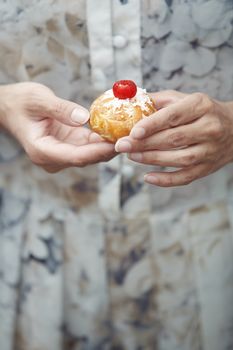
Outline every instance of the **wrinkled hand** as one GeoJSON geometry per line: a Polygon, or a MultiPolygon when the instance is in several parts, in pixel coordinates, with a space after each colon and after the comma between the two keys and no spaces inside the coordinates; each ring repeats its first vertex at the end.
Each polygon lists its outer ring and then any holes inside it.
{"type": "Polygon", "coordinates": [[[226,103],[211,99],[207,95],[200,93],[196,93],[188,95],[173,91],[166,91],[151,94],[159,111],[152,116],[144,119],[137,123],[131,132],[130,136],[118,140],[115,147],[116,151],[121,152],[127,152],[130,159],[140,163],[160,166],[165,167],[173,167],[178,169],[172,172],[169,171],[149,173],[145,175],[145,181],[152,184],[165,187],[184,185],[188,184],[195,180],[210,174],[216,171],[233,160],[233,102],[226,103]]]}
{"type": "Polygon", "coordinates": [[[0,124],[10,132],[21,143],[32,162],[40,166],[49,172],[53,173],[65,168],[74,166],[81,167],[91,164],[111,159],[115,155],[114,146],[109,143],[103,141],[101,137],[81,125],[88,121],[89,117],[88,111],[84,108],[74,103],[59,98],[48,88],[43,85],[35,83],[19,83],[0,87],[0,124]]]}

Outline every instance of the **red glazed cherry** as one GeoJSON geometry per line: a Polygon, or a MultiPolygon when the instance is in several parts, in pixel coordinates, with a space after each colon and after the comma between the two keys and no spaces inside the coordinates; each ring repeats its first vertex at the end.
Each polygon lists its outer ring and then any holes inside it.
{"type": "Polygon", "coordinates": [[[136,95],[137,91],[137,87],[135,83],[133,81],[129,80],[121,80],[116,82],[115,82],[112,89],[113,89],[113,92],[114,96],[120,99],[125,99],[132,98],[136,95]]]}

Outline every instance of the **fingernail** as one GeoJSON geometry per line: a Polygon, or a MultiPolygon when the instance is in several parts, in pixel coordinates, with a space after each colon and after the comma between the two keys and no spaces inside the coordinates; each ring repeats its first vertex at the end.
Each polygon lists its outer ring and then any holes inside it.
{"type": "Polygon", "coordinates": [[[141,127],[134,127],[131,132],[130,135],[131,136],[134,138],[139,139],[143,138],[145,135],[145,129],[141,127]]]}
{"type": "Polygon", "coordinates": [[[134,161],[140,162],[142,159],[142,154],[140,153],[130,153],[129,155],[128,153],[128,158],[134,161]]]}
{"type": "Polygon", "coordinates": [[[132,147],[130,143],[131,142],[120,140],[116,142],[115,148],[116,152],[130,152],[130,151],[132,147]]]}
{"type": "Polygon", "coordinates": [[[89,117],[89,113],[85,108],[79,107],[74,109],[71,115],[71,120],[76,123],[80,124],[84,124],[88,121],[89,117]]]}
{"type": "Polygon", "coordinates": [[[158,177],[157,177],[153,175],[146,174],[144,177],[144,181],[151,184],[156,184],[154,183],[158,182],[158,177]]]}

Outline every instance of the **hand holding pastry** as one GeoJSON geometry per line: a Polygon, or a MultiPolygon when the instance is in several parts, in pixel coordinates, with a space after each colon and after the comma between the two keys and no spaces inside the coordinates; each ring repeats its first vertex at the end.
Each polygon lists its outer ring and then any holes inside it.
{"type": "Polygon", "coordinates": [[[152,98],[156,100],[156,108],[159,109],[156,114],[139,122],[131,131],[130,136],[123,138],[116,143],[115,149],[119,152],[127,152],[130,159],[144,164],[157,165],[165,167],[173,167],[179,169],[172,172],[167,171],[150,173],[145,176],[145,181],[152,184],[165,187],[184,185],[214,172],[233,160],[233,102],[221,102],[210,98],[206,95],[201,93],[196,93],[188,95],[173,91],[165,91],[152,94],[152,98]]]}
{"type": "Polygon", "coordinates": [[[0,87],[0,125],[7,130],[18,140],[25,150],[32,161],[49,172],[56,172],[62,169],[73,166],[80,167],[99,162],[109,160],[116,154],[113,145],[103,141],[97,134],[82,126],[81,125],[88,121],[89,115],[88,111],[81,106],[69,101],[58,98],[49,88],[40,84],[32,83],[17,83],[19,84],[6,85],[0,87]]]}
{"type": "Polygon", "coordinates": [[[90,111],[90,127],[105,139],[113,143],[115,142],[120,138],[129,134],[133,126],[140,120],[151,115],[155,110],[154,104],[152,100],[145,90],[137,87],[133,81],[127,80],[122,80],[115,83],[112,89],[107,91],[93,102],[90,111]]]}

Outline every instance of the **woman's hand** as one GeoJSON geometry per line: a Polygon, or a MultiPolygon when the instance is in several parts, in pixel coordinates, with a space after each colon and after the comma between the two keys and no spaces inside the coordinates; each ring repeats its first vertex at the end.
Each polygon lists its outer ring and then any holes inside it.
{"type": "Polygon", "coordinates": [[[43,168],[47,171],[52,173],[68,167],[82,167],[91,164],[111,159],[115,155],[114,146],[109,143],[103,141],[101,137],[81,125],[88,121],[89,117],[88,111],[84,108],[74,103],[58,98],[50,89],[43,85],[35,83],[19,83],[0,87],[0,124],[12,134],[21,144],[32,161],[43,168]]]}
{"type": "Polygon", "coordinates": [[[179,169],[172,172],[169,171],[149,173],[145,175],[145,181],[152,184],[165,187],[184,185],[188,184],[195,180],[210,174],[222,167],[233,160],[233,102],[226,103],[213,100],[206,95],[201,93],[196,93],[188,95],[173,91],[166,91],[151,94],[159,111],[152,116],[144,119],[137,123],[131,132],[130,136],[120,139],[116,144],[115,148],[117,152],[127,152],[130,159],[140,163],[160,166],[165,167],[173,167],[179,169]]]}

